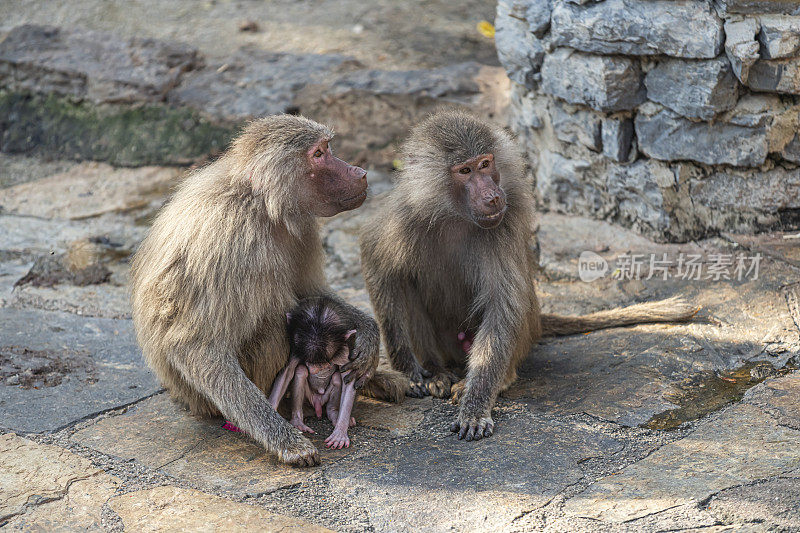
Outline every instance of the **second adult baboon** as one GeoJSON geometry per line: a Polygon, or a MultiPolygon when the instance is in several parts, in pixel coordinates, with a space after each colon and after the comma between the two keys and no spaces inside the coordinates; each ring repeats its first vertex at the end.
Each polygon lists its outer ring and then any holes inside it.
{"type": "MultiPolygon", "coordinates": [[[[218,160],[190,175],[159,214],[133,260],[131,274],[133,318],[145,358],[169,393],[199,415],[222,415],[289,464],[312,465],[320,462],[316,447],[272,408],[265,394],[290,357],[286,333],[286,315],[300,298],[327,294],[334,298],[325,280],[323,251],[315,217],[332,215],[361,206],[367,194],[366,172],[333,156],[329,143],[334,135],[327,127],[302,117],[279,115],[253,121],[218,160]]],[[[341,311],[359,331],[349,363],[343,367],[357,377],[356,387],[371,377],[377,365],[379,337],[376,321],[339,299],[341,311]]]]}
{"type": "Polygon", "coordinates": [[[534,208],[531,183],[525,178],[522,156],[505,130],[489,125],[464,112],[444,111],[432,116],[414,128],[403,150],[405,167],[374,221],[365,225],[361,237],[362,269],[392,366],[409,376],[412,395],[431,394],[442,397],[459,393],[460,410],[451,429],[469,441],[493,434],[491,411],[498,393],[516,380],[516,368],[542,334],[565,334],[638,323],[688,320],[696,310],[692,306],[674,299],[599,312],[580,317],[541,315],[534,285],[535,261],[529,246],[534,208]],[[467,371],[465,381],[453,384],[457,378],[449,369],[465,366],[467,371]]]}

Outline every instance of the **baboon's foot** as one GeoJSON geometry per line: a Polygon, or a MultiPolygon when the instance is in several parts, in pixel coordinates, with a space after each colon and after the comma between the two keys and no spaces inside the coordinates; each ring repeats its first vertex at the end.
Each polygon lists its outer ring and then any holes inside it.
{"type": "Polygon", "coordinates": [[[450,398],[452,385],[459,380],[458,376],[448,370],[440,369],[434,371],[432,377],[426,380],[426,385],[428,390],[431,395],[437,398],[450,398]]]}
{"type": "Polygon", "coordinates": [[[431,377],[431,372],[421,368],[419,368],[408,374],[410,383],[410,387],[406,395],[412,397],[421,398],[431,394],[427,386],[427,379],[431,377]]]}
{"type": "Polygon", "coordinates": [[[305,425],[302,417],[293,416],[290,421],[291,425],[293,426],[302,432],[307,433],[315,433],[315,431],[306,425],[305,425]]]}

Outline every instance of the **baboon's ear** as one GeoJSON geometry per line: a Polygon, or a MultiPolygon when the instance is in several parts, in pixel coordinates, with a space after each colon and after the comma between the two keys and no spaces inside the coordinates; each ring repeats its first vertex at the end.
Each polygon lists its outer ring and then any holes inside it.
{"type": "Polygon", "coordinates": [[[349,348],[350,352],[352,353],[355,347],[356,334],[356,330],[354,328],[353,330],[349,330],[345,335],[345,339],[349,348]]]}
{"type": "Polygon", "coordinates": [[[287,324],[291,322],[291,313],[286,312],[286,318],[287,324]]]}

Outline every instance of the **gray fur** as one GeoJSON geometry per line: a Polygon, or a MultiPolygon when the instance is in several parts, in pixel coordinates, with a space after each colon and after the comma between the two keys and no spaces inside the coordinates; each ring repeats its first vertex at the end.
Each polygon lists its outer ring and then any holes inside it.
{"type": "MultiPolygon", "coordinates": [[[[411,379],[413,393],[431,393],[438,396],[460,395],[460,410],[453,429],[468,440],[490,435],[493,430],[491,411],[499,392],[516,380],[516,368],[543,333],[541,315],[534,284],[535,259],[529,247],[534,209],[532,186],[525,173],[522,156],[507,133],[462,111],[445,111],[434,114],[414,129],[404,147],[406,166],[374,220],[364,225],[360,241],[364,276],[392,365],[411,379]],[[499,226],[484,230],[465,217],[454,201],[449,166],[484,153],[493,153],[509,208],[499,226]],[[466,355],[457,342],[458,331],[475,331],[473,346],[466,355]],[[467,379],[450,387],[456,376],[452,373],[466,365],[467,379]]],[[[666,305],[650,304],[604,312],[583,318],[546,315],[546,324],[550,332],[564,333],[637,322],[681,320],[692,314],[693,308],[675,300],[666,305]]]]}

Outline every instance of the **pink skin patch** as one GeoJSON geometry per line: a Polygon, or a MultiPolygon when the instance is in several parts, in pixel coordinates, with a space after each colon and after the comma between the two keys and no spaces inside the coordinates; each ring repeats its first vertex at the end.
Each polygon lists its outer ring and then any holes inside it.
{"type": "Polygon", "coordinates": [[[233,432],[242,432],[242,430],[233,424],[228,421],[224,421],[226,422],[222,425],[222,429],[224,429],[233,432]]]}
{"type": "Polygon", "coordinates": [[[469,351],[474,341],[474,333],[471,331],[463,331],[458,333],[457,337],[461,348],[465,353],[469,353],[469,351]]]}

